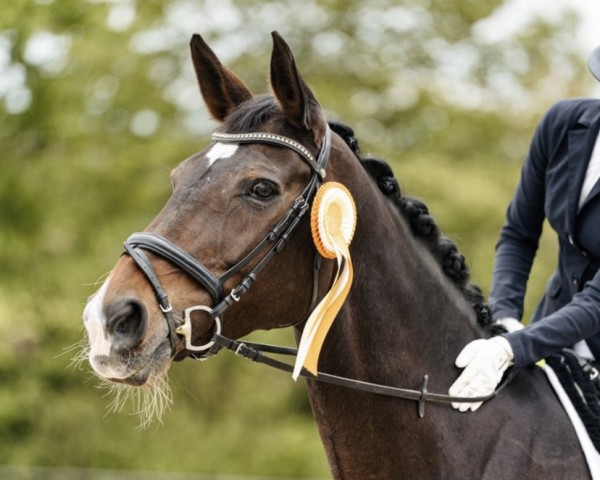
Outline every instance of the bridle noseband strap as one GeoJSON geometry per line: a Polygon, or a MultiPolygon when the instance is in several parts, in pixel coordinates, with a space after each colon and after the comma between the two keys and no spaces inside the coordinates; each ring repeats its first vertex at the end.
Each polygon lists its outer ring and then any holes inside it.
{"type": "Polygon", "coordinates": [[[174,315],[166,292],[162,287],[146,254],[138,245],[125,242],[125,250],[137,264],[144,274],[152,286],[155,292],[159,306],[165,317],[168,325],[169,340],[172,349],[177,341],[176,330],[178,323],[174,315]]]}
{"type": "MultiPolygon", "coordinates": [[[[223,290],[218,278],[209,270],[188,253],[173,243],[161,236],[157,234],[149,232],[133,233],[125,243],[125,249],[129,254],[131,249],[137,247],[142,248],[168,260],[185,272],[207,290],[215,302],[223,297],[223,290]]],[[[146,271],[142,268],[147,277],[146,271]]]]}

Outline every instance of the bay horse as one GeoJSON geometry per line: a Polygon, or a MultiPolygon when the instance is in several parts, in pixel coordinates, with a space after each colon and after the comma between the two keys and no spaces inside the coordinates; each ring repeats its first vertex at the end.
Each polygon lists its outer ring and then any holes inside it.
{"type": "Polygon", "coordinates": [[[358,224],[350,248],[354,274],[353,286],[328,334],[319,357],[319,374],[306,380],[308,395],[334,479],[541,479],[590,478],[575,433],[540,368],[524,368],[503,391],[472,414],[459,413],[447,403],[428,402],[428,392],[446,392],[458,373],[452,362],[466,343],[485,334],[477,318],[463,268],[447,269],[444,247],[452,244],[437,233],[423,204],[402,196],[386,164],[362,157],[350,130],[341,124],[329,126],[322,109],[299,72],[290,49],[281,36],[274,31],[270,71],[271,95],[254,96],[239,78],[226,68],[198,34],[191,38],[192,59],[204,102],[219,126],[210,145],[181,163],[171,174],[173,193],[164,207],[143,233],[134,234],[125,244],[125,252],[99,290],[89,300],[84,312],[91,366],[100,377],[116,383],[149,388],[159,384],[172,363],[187,357],[208,358],[232,343],[238,352],[248,347],[236,340],[256,330],[292,327],[299,339],[307,317],[327,292],[337,269],[335,260],[322,259],[314,245],[307,213],[319,185],[326,180],[342,183],[354,198],[358,224]],[[333,378],[351,378],[368,385],[403,386],[422,394],[419,401],[318,381],[327,374],[333,378]],[[418,234],[420,221],[426,234],[418,234]]]}

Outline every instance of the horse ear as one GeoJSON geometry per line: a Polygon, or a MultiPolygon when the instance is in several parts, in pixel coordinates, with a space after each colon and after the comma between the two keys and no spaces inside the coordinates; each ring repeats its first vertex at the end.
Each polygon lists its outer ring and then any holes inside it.
{"type": "Polygon", "coordinates": [[[202,95],[210,113],[216,120],[221,121],[241,103],[252,98],[252,93],[238,77],[221,63],[215,54],[205,42],[200,35],[194,34],[190,42],[191,54],[196,75],[202,95]]]}
{"type": "Polygon", "coordinates": [[[298,71],[290,48],[278,32],[272,32],[273,46],[271,61],[271,87],[285,115],[295,126],[309,130],[313,130],[320,137],[325,128],[325,119],[321,108],[313,94],[302,78],[298,71]]]}

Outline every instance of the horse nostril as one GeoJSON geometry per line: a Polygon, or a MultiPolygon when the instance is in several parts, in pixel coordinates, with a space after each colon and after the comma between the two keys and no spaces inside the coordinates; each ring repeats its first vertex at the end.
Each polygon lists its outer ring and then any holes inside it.
{"type": "Polygon", "coordinates": [[[115,346],[121,348],[132,348],[139,345],[143,340],[147,327],[146,312],[144,307],[138,301],[130,299],[121,300],[107,307],[105,312],[107,317],[107,330],[113,337],[115,346]]]}

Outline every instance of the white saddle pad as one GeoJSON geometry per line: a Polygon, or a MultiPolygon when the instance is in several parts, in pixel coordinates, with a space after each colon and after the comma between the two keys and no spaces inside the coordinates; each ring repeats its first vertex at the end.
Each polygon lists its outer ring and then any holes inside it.
{"type": "Polygon", "coordinates": [[[561,384],[553,369],[544,363],[538,364],[545,372],[563,407],[571,421],[579,439],[580,444],[588,464],[589,469],[593,480],[600,480],[600,454],[596,449],[593,444],[582,421],[577,413],[575,408],[561,384]]]}

